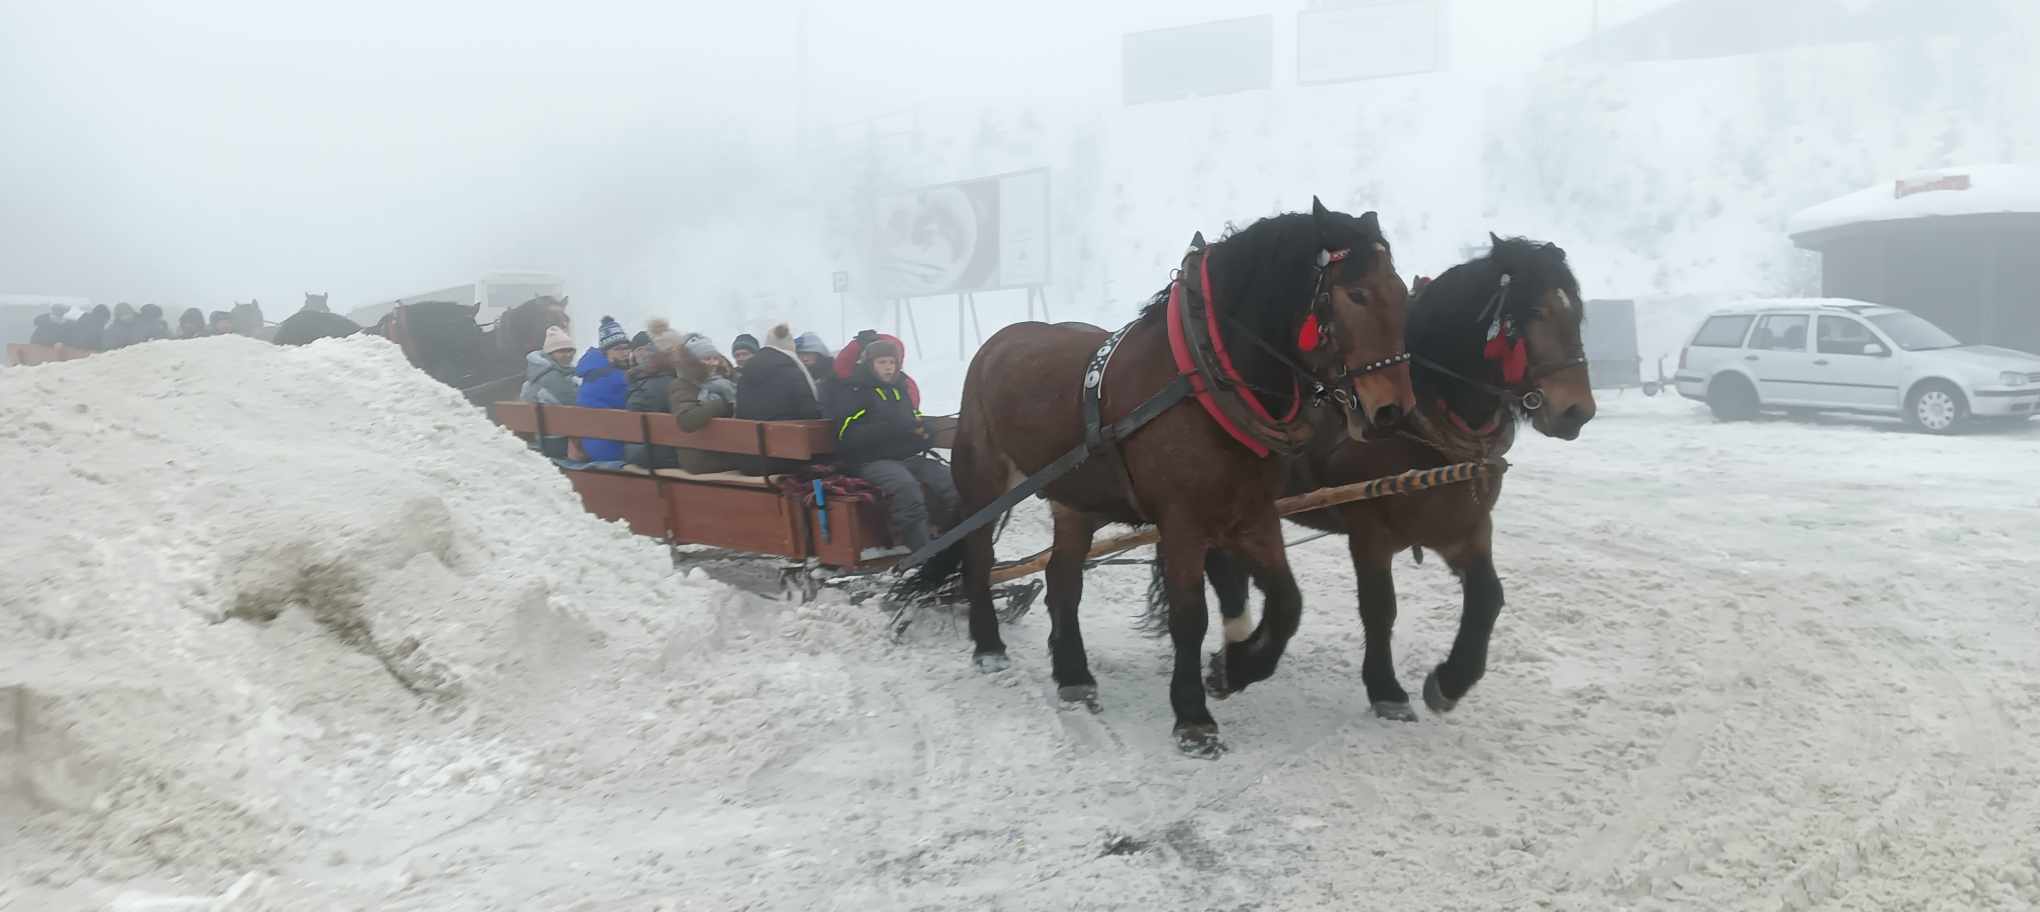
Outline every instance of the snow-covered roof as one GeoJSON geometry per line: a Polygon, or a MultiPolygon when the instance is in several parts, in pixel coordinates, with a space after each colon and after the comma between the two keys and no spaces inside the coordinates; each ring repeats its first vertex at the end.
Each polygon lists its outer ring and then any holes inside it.
{"type": "Polygon", "coordinates": [[[1930,170],[1879,184],[1812,207],[1793,215],[1787,222],[1787,233],[1800,242],[1810,235],[1854,224],[1928,218],[2013,213],[2040,213],[2040,165],[1987,164],[1930,170]]]}

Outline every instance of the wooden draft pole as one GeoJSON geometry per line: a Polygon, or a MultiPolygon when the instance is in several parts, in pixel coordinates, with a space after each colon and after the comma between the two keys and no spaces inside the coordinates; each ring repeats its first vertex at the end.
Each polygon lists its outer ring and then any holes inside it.
{"type": "MultiPolygon", "coordinates": [[[[1417,492],[1437,487],[1499,476],[1509,467],[1505,460],[1495,458],[1480,462],[1464,462],[1431,469],[1408,470],[1397,475],[1323,489],[1278,500],[1276,504],[1278,515],[1285,516],[1322,509],[1347,503],[1417,492]]],[[[1095,560],[1160,540],[1159,528],[1149,527],[1138,531],[1095,542],[1087,554],[1087,560],[1095,560]]],[[[1044,550],[1022,560],[997,566],[990,573],[991,582],[996,584],[1045,571],[1051,552],[1044,550]]]]}

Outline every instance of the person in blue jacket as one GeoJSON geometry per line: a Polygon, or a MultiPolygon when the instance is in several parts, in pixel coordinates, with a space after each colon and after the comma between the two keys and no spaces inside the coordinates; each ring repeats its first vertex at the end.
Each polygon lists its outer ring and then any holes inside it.
{"type": "MultiPolygon", "coordinates": [[[[583,353],[574,371],[581,379],[576,404],[583,407],[611,409],[626,409],[629,392],[628,368],[631,339],[611,316],[603,316],[599,323],[598,346],[583,353]]],[[[585,438],[580,440],[581,448],[591,462],[622,463],[624,446],[622,442],[585,438]]]]}

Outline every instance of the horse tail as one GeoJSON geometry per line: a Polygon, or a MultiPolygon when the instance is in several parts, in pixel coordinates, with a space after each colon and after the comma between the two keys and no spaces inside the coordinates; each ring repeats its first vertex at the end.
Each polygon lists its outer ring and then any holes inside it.
{"type": "Polygon", "coordinates": [[[965,540],[961,539],[912,569],[895,583],[888,593],[888,599],[899,604],[936,597],[961,577],[965,540]]]}
{"type": "Polygon", "coordinates": [[[1158,638],[1169,633],[1170,611],[1167,597],[1165,567],[1160,548],[1156,548],[1151,567],[1151,578],[1147,587],[1144,612],[1136,617],[1135,628],[1148,636],[1158,638]]]}

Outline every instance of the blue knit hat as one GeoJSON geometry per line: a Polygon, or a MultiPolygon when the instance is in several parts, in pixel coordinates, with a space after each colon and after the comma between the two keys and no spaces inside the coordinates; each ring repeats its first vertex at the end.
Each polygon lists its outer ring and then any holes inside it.
{"type": "Polygon", "coordinates": [[[614,347],[630,345],[630,338],[615,319],[609,316],[603,316],[599,322],[598,341],[598,347],[604,351],[614,347]]]}
{"type": "Polygon", "coordinates": [[[826,345],[818,334],[810,331],[800,334],[795,341],[796,353],[801,354],[815,354],[825,360],[833,358],[834,354],[826,345]]]}

